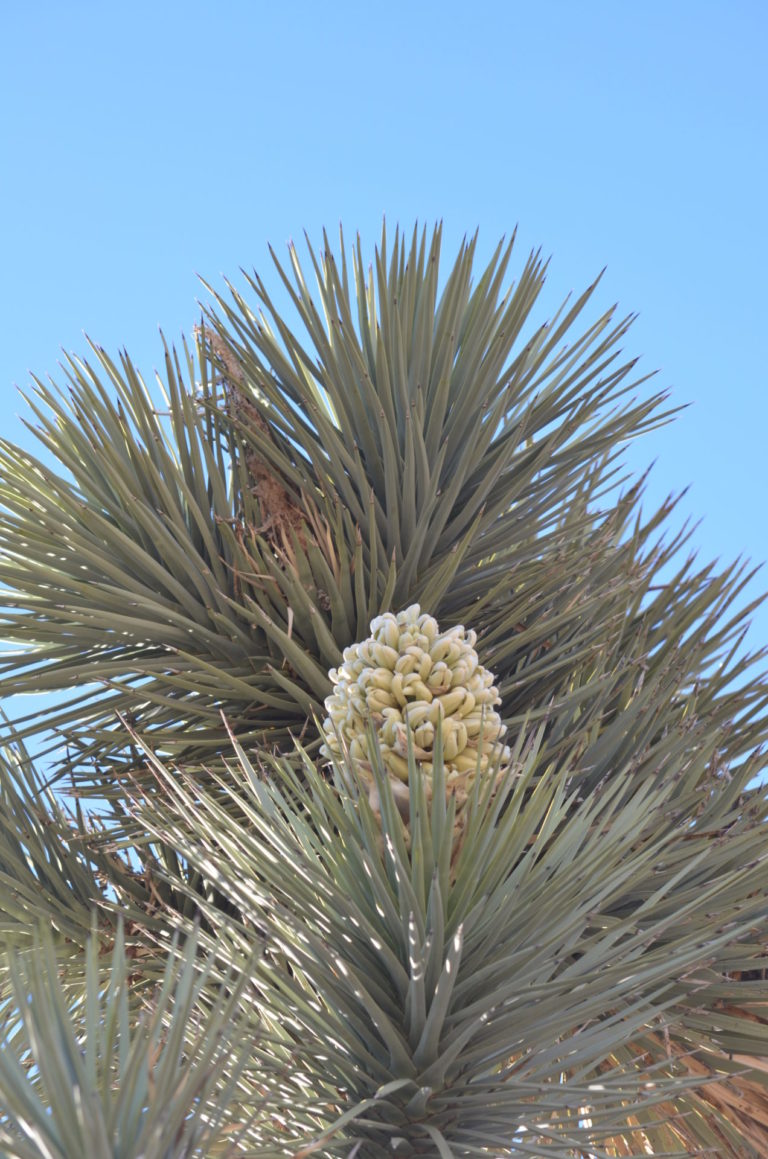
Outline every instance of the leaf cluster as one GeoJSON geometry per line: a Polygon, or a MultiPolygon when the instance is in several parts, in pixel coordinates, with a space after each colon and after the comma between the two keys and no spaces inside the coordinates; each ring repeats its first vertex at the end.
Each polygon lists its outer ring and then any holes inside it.
{"type": "Polygon", "coordinates": [[[440,274],[440,230],[383,239],[369,268],[360,248],[311,251],[312,289],[292,247],[288,269],[274,259],[287,310],[256,274],[214,299],[190,345],[165,349],[164,375],[150,391],[127,355],[66,359],[66,389],[37,381],[30,401],[40,457],[0,439],[0,629],[9,646],[0,663],[0,695],[60,692],[56,707],[13,720],[0,764],[0,999],[5,1047],[0,1066],[0,1147],[9,1155],[227,1155],[550,1155],[561,1157],[696,1154],[762,1156],[768,1146],[765,818],[766,677],[744,649],[746,567],[703,565],[684,553],[688,531],[668,532],[674,501],[644,514],[641,483],[622,478],[621,448],[672,414],[620,353],[629,322],[610,311],[585,324],[596,285],[540,325],[533,320],[546,264],[534,253],[508,288],[512,244],[501,245],[475,281],[476,238],[440,274]],[[439,760],[430,804],[411,753],[407,830],[380,765],[373,768],[383,812],[374,816],[348,754],[324,767],[317,721],[345,647],[366,637],[373,616],[412,604],[477,632],[480,661],[495,674],[514,757],[500,789],[481,777],[465,810],[442,792],[439,760]],[[23,745],[47,735],[57,752],[54,780],[72,792],[70,809],[44,782],[23,745]]]}

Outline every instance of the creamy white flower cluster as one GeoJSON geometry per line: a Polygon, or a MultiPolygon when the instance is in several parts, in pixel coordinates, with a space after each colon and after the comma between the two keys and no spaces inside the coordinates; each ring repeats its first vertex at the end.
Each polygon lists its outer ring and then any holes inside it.
{"type": "Polygon", "coordinates": [[[396,615],[388,612],[371,621],[371,637],[344,650],[342,666],[329,672],[336,690],[324,701],[328,716],[324,723],[324,755],[339,754],[338,734],[346,743],[351,757],[364,765],[369,763],[367,725],[370,720],[376,732],[383,760],[389,772],[401,782],[408,782],[408,736],[410,732],[416,758],[424,774],[431,779],[435,731],[441,720],[446,786],[460,792],[471,784],[479,764],[480,772],[511,754],[501,741],[506,729],[494,707],[501,702],[492,674],[481,665],[475,648],[476,633],[460,625],[441,633],[436,620],[414,604],[396,615]]]}

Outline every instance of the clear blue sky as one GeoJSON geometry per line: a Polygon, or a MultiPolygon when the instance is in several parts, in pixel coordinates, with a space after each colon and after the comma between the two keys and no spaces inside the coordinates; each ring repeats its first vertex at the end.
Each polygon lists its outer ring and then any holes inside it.
{"type": "MultiPolygon", "coordinates": [[[[483,255],[519,222],[520,260],[532,245],[552,254],[551,301],[582,288],[607,264],[602,300],[641,314],[625,347],[690,409],[669,429],[639,442],[631,458],[638,470],[656,458],[648,502],[692,484],[680,512],[704,519],[694,541],[704,557],[768,559],[766,436],[768,432],[767,330],[768,8],[764,0],[611,0],[406,3],[248,3],[244,0],[87,3],[77,0],[3,5],[1,162],[0,423],[3,434],[33,444],[14,417],[28,370],[55,375],[60,348],[84,351],[83,330],[112,351],[124,345],[147,375],[159,361],[158,324],[172,340],[196,322],[197,272],[214,282],[246,265],[268,273],[267,246],[342,223],[372,248],[382,223],[445,220],[447,252],[479,225],[483,255]]],[[[757,614],[749,645],[768,643],[768,609],[757,614]]]]}

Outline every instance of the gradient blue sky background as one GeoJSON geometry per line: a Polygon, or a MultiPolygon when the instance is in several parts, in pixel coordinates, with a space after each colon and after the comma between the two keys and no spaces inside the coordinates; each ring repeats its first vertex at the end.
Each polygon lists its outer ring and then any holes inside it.
{"type": "MultiPolygon", "coordinates": [[[[60,348],[84,352],[83,330],[113,352],[123,345],[147,376],[160,361],[159,324],[170,339],[190,331],[197,317],[198,273],[215,283],[253,265],[276,287],[266,247],[343,224],[372,251],[385,213],[389,225],[445,219],[445,258],[479,225],[482,257],[519,223],[519,264],[534,245],[553,255],[546,306],[583,287],[607,264],[598,306],[618,300],[624,312],[641,312],[625,346],[679,404],[694,403],[671,427],[638,443],[629,456],[638,471],[656,458],[648,504],[692,484],[679,513],[704,519],[693,540],[703,557],[768,559],[766,517],[767,360],[768,5],[762,0],[615,0],[406,3],[249,3],[244,0],[89,3],[75,0],[3,4],[0,345],[0,427],[4,436],[34,444],[17,419],[16,385],[25,385],[28,370],[55,377],[60,348]]],[[[752,649],[768,642],[768,609],[757,612],[748,641],[752,649]]],[[[768,571],[750,589],[768,587],[768,571]]]]}

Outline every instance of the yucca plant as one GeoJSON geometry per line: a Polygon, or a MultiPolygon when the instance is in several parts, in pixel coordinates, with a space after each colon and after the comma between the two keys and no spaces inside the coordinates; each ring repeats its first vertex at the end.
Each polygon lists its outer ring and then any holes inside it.
{"type": "Polygon", "coordinates": [[[746,569],[696,565],[673,521],[674,501],[644,515],[641,482],[624,477],[623,447],[672,415],[619,352],[630,321],[610,312],[585,323],[594,286],[547,321],[534,317],[546,265],[533,253],[507,289],[511,243],[474,279],[475,239],[440,273],[440,229],[382,241],[369,268],[358,240],[352,253],[308,250],[317,288],[311,290],[292,247],[279,306],[258,275],[212,300],[183,353],[165,348],[165,377],[149,390],[126,354],[68,360],[66,388],[34,382],[31,427],[47,454],[0,443],[2,622],[9,649],[0,667],[0,695],[58,691],[57,707],[12,721],[0,782],[0,909],[5,947],[0,984],[7,1056],[0,1075],[0,1155],[220,1156],[762,1155],[768,1150],[765,792],[761,785],[768,690],[759,660],[744,653],[746,569]],[[54,768],[43,778],[24,745],[45,739],[54,768]],[[102,983],[99,962],[109,952],[113,983],[102,983]]]}

